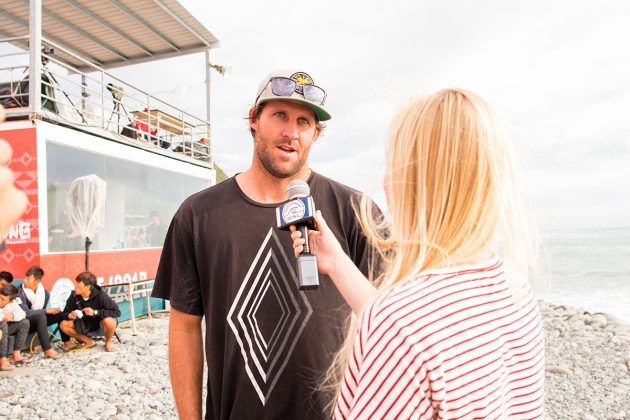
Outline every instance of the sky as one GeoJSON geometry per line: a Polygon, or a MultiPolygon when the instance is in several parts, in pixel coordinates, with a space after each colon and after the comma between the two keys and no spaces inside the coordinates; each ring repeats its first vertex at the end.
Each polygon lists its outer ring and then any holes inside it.
{"type": "MultiPolygon", "coordinates": [[[[274,69],[294,68],[305,71],[329,93],[326,105],[333,116],[324,133],[310,151],[310,165],[314,170],[365,192],[383,204],[382,182],[388,123],[396,112],[407,100],[448,87],[461,87],[481,95],[492,105],[511,132],[521,167],[521,172],[543,229],[607,228],[630,227],[630,3],[623,1],[548,0],[510,1],[361,1],[325,0],[304,4],[281,0],[275,2],[179,0],[188,10],[220,40],[221,46],[211,52],[211,62],[231,68],[227,76],[212,73],[211,120],[215,161],[230,175],[246,170],[251,163],[252,141],[245,119],[261,80],[274,69]]],[[[199,54],[112,71],[125,79],[201,117],[205,117],[204,54],[199,54]]]]}

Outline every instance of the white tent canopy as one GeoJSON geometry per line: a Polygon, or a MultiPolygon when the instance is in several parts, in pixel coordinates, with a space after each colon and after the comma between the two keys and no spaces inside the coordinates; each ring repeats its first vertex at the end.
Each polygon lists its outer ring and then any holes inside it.
{"type": "MultiPolygon", "coordinates": [[[[64,48],[90,61],[95,65],[104,69],[205,51],[219,46],[219,40],[211,33],[189,12],[177,0],[41,0],[42,35],[64,48]]],[[[0,38],[18,37],[29,34],[29,15],[31,0],[0,0],[0,38]]],[[[58,50],[55,55],[57,59],[83,71],[95,70],[70,54],[58,50]]],[[[18,47],[29,50],[25,39],[11,41],[18,47]]]]}

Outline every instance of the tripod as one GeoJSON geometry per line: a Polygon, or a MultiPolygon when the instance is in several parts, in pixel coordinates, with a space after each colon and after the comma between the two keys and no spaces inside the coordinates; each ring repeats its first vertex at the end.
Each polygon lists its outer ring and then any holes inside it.
{"type": "MultiPolygon", "coordinates": [[[[52,73],[49,72],[46,66],[47,62],[46,63],[42,62],[42,86],[43,94],[48,97],[54,98],[54,89],[61,91],[72,107],[79,115],[84,124],[88,124],[87,120],[85,116],[76,106],[73,102],[68,94],[62,89],[60,84],[52,73]],[[52,92],[47,92],[49,87],[52,92]],[[44,83],[50,84],[50,86],[44,83]],[[43,80],[46,78],[47,80],[43,80]]],[[[42,107],[49,109],[54,112],[58,114],[58,108],[56,104],[51,100],[47,98],[43,98],[46,100],[42,102],[42,107]],[[52,109],[50,107],[46,106],[49,101],[51,103],[52,109]]]]}
{"type": "Polygon", "coordinates": [[[106,129],[109,129],[109,126],[112,120],[115,113],[117,117],[117,125],[116,132],[120,134],[120,123],[121,109],[123,110],[127,118],[131,122],[127,111],[121,101],[124,95],[124,90],[122,87],[116,86],[109,82],[106,87],[111,92],[113,99],[113,109],[107,124],[106,129]]]}

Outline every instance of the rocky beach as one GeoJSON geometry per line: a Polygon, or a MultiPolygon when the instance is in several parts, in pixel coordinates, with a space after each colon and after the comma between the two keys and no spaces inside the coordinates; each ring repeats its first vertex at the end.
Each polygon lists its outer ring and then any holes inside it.
{"type": "MultiPolygon", "coordinates": [[[[117,343],[117,353],[105,353],[102,341],[96,348],[67,353],[59,360],[44,359],[41,353],[33,355],[34,363],[10,372],[0,372],[0,418],[15,419],[53,419],[58,418],[95,419],[154,419],[177,418],[168,377],[167,354],[167,335],[168,315],[161,314],[156,317],[139,321],[137,335],[132,335],[131,325],[120,324],[119,332],[124,344],[117,343]]],[[[630,325],[625,325],[605,314],[588,312],[578,308],[541,302],[540,306],[545,323],[546,349],[546,411],[549,419],[609,419],[613,420],[630,419],[630,325]]]]}

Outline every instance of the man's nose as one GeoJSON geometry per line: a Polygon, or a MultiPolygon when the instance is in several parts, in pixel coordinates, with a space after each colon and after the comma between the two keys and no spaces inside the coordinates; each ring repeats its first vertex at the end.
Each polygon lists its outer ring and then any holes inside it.
{"type": "Polygon", "coordinates": [[[297,121],[287,121],[284,126],[283,135],[293,140],[295,140],[299,138],[299,134],[298,125],[297,121]]]}

